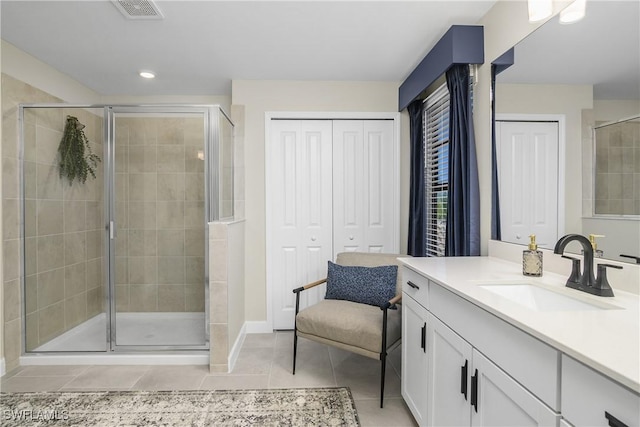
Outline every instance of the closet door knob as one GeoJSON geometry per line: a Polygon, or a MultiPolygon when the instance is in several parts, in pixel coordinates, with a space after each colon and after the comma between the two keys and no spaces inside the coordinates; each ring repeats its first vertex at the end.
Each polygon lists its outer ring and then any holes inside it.
{"type": "Polygon", "coordinates": [[[354,240],[354,236],[352,235],[351,235],[349,236],[349,240],[352,240],[350,241],[354,240]]]}
{"type": "Polygon", "coordinates": [[[312,236],[311,239],[311,241],[316,241],[316,237],[314,236],[312,236]]]}

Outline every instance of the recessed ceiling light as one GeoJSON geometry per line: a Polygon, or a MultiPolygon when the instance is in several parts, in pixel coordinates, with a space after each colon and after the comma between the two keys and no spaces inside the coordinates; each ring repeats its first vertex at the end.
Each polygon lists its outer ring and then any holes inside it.
{"type": "Polygon", "coordinates": [[[142,77],[147,79],[151,79],[155,78],[155,74],[153,72],[147,71],[140,71],[139,74],[142,77]]]}

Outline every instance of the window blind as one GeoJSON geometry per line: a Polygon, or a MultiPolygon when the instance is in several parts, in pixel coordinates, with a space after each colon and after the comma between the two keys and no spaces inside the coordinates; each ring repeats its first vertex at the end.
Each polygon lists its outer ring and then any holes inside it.
{"type": "Polygon", "coordinates": [[[426,256],[444,256],[445,251],[449,170],[449,94],[445,83],[425,100],[425,106],[423,118],[423,139],[425,146],[425,175],[426,241],[426,256]]]}

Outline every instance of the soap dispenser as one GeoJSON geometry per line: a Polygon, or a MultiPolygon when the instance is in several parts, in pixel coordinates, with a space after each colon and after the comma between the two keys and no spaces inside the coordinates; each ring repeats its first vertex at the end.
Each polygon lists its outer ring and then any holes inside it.
{"type": "Polygon", "coordinates": [[[534,233],[528,237],[530,237],[530,243],[527,250],[523,250],[523,275],[537,277],[541,277],[543,272],[543,252],[537,249],[536,239],[534,233]]]}
{"type": "Polygon", "coordinates": [[[606,237],[603,235],[590,234],[589,237],[593,250],[594,257],[597,258],[602,258],[603,256],[603,250],[597,248],[597,245],[596,238],[601,237],[606,237]]]}

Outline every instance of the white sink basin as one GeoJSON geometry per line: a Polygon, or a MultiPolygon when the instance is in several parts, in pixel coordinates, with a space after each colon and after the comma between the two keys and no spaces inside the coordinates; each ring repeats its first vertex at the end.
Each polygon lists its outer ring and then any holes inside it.
{"type": "Polygon", "coordinates": [[[533,310],[542,312],[559,311],[580,311],[597,310],[620,309],[619,307],[602,302],[591,301],[578,299],[568,295],[536,285],[521,283],[511,284],[490,284],[480,285],[480,287],[533,310]]]}

